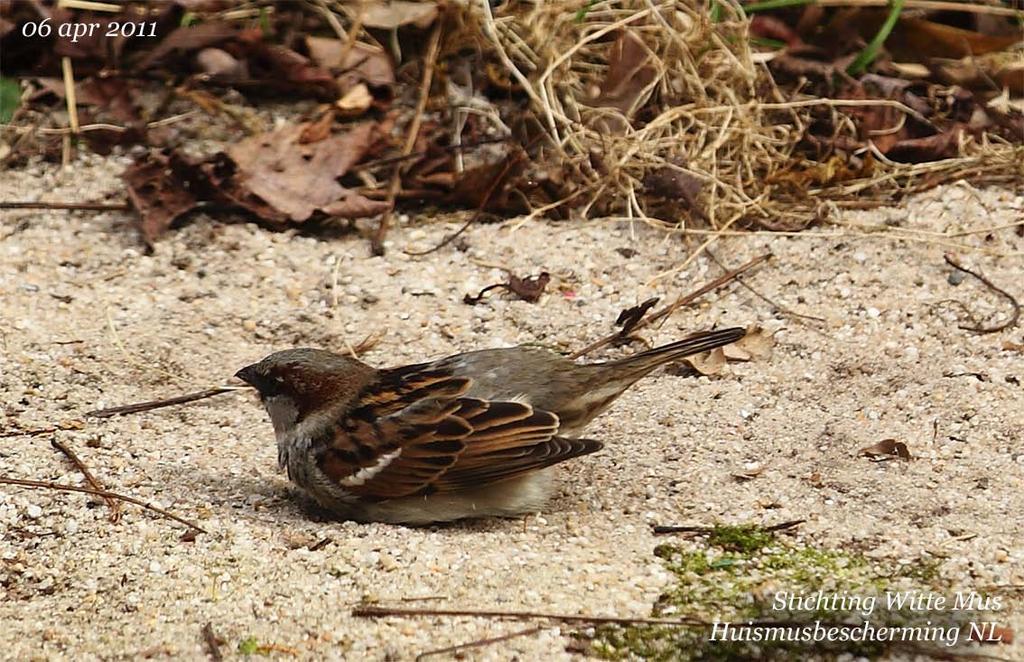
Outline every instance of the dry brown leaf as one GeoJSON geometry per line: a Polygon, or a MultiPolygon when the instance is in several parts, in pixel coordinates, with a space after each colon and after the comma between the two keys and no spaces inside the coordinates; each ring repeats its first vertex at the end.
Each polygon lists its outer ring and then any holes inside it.
{"type": "Polygon", "coordinates": [[[622,327],[619,333],[622,336],[628,336],[636,325],[641,320],[648,310],[658,303],[660,297],[653,297],[638,305],[622,310],[614,324],[622,327]]]}
{"type": "Polygon", "coordinates": [[[910,79],[926,78],[931,72],[927,66],[919,63],[909,63],[893,62],[889,64],[901,78],[910,79]]]}
{"type": "Polygon", "coordinates": [[[642,93],[653,81],[656,75],[656,69],[650,63],[652,56],[640,37],[630,30],[623,30],[612,46],[608,60],[608,68],[606,76],[600,87],[600,94],[588,104],[595,107],[611,107],[617,109],[626,117],[630,117],[642,93]]]}
{"type": "Polygon", "coordinates": [[[199,51],[195,57],[196,63],[201,71],[209,76],[223,79],[230,78],[246,79],[249,77],[246,65],[228,52],[219,48],[207,47],[199,51]]]}
{"type": "Polygon", "coordinates": [[[771,356],[774,341],[773,337],[758,326],[754,325],[747,328],[747,335],[737,341],[721,348],[725,357],[729,360],[738,361],[747,361],[764,359],[771,356]]]}
{"type": "Polygon", "coordinates": [[[299,143],[304,144],[319,142],[329,137],[334,123],[334,113],[328,110],[327,112],[323,112],[318,119],[310,123],[306,124],[298,139],[299,143]]]}
{"type": "Polygon", "coordinates": [[[764,472],[765,466],[758,462],[750,462],[745,464],[742,470],[731,474],[734,479],[741,481],[748,481],[755,478],[764,472]]]}
{"type": "Polygon", "coordinates": [[[514,294],[523,300],[533,303],[539,300],[550,281],[550,273],[542,272],[537,276],[519,277],[510,273],[508,282],[489,285],[484,288],[475,296],[466,293],[462,301],[469,305],[474,305],[482,301],[487,292],[496,289],[505,289],[514,294]]]}
{"type": "Polygon", "coordinates": [[[237,24],[233,22],[223,22],[213,21],[178,28],[169,34],[138,63],[137,70],[145,70],[175,52],[187,53],[237,38],[240,32],[237,24]]]}
{"type": "Polygon", "coordinates": [[[913,61],[925,61],[929,58],[957,58],[983,55],[1004,50],[1022,40],[1020,34],[1010,35],[988,35],[920,18],[901,17],[886,43],[886,48],[913,61]]]}
{"type": "Polygon", "coordinates": [[[894,456],[906,461],[910,460],[912,456],[910,454],[907,445],[903,442],[899,442],[894,439],[884,439],[875,444],[860,449],[857,454],[873,459],[890,459],[894,456]]]}
{"type": "Polygon", "coordinates": [[[667,198],[681,203],[687,209],[693,212],[696,217],[702,220],[706,220],[707,216],[701,203],[699,197],[704,187],[704,181],[678,167],[663,166],[646,174],[643,180],[644,190],[652,195],[667,198]]]}
{"type": "Polygon", "coordinates": [[[751,18],[750,29],[751,36],[785,42],[788,47],[792,48],[802,45],[803,41],[796,30],[781,19],[763,14],[756,14],[751,18]]]}
{"type": "Polygon", "coordinates": [[[951,158],[959,155],[961,138],[966,128],[963,123],[954,123],[938,133],[925,137],[902,139],[892,144],[886,151],[886,156],[896,162],[911,163],[924,163],[946,158],[951,158]]]}
{"type": "Polygon", "coordinates": [[[822,80],[830,80],[835,74],[837,68],[841,68],[834,62],[828,62],[799,56],[785,52],[778,55],[769,61],[769,68],[780,80],[793,80],[806,77],[807,78],[822,80]]]}
{"type": "Polygon", "coordinates": [[[727,360],[733,361],[746,362],[750,361],[752,357],[749,353],[735,343],[723,347],[723,352],[727,360]]]}
{"type": "Polygon", "coordinates": [[[393,65],[390,58],[384,50],[377,46],[360,42],[355,43],[349,49],[340,40],[309,36],[305,41],[311,59],[319,65],[341,75],[337,79],[341,89],[346,90],[356,83],[363,82],[372,87],[387,87],[395,82],[393,65]]]}
{"type": "Polygon", "coordinates": [[[373,138],[373,123],[363,123],[342,134],[336,134],[318,142],[304,144],[299,141],[309,125],[289,125],[271,132],[251,137],[229,148],[227,153],[239,169],[234,181],[295,222],[305,221],[316,211],[321,210],[333,216],[366,216],[382,213],[388,208],[387,202],[370,200],[343,187],[336,181],[363,157],[373,138]]]}
{"type": "Polygon", "coordinates": [[[326,69],[317,65],[308,58],[288,48],[274,44],[269,44],[261,40],[256,41],[249,37],[246,41],[248,59],[252,66],[254,75],[262,80],[264,87],[268,86],[276,91],[289,92],[293,90],[318,92],[323,95],[329,94],[333,97],[339,90],[332,74],[326,69]]]}
{"type": "MultiPolygon", "coordinates": [[[[348,49],[344,43],[337,39],[312,36],[305,36],[306,47],[311,59],[320,66],[330,69],[341,68],[343,58],[348,49]]],[[[353,44],[353,49],[361,44],[353,44]]]]}
{"type": "Polygon", "coordinates": [[[151,247],[156,238],[163,234],[181,216],[195,208],[198,202],[182,174],[183,161],[174,155],[169,156],[154,150],[123,171],[122,178],[126,185],[130,201],[138,213],[136,224],[146,244],[151,247]]]}
{"type": "Polygon", "coordinates": [[[702,375],[712,375],[721,372],[724,368],[727,362],[724,350],[720,347],[708,352],[703,352],[683,359],[682,360],[702,375]]]}
{"type": "MultiPolygon", "coordinates": [[[[482,208],[489,211],[506,211],[510,209],[510,192],[518,178],[525,168],[527,161],[524,153],[519,149],[510,150],[502,146],[490,145],[491,149],[489,153],[472,154],[478,165],[468,167],[460,173],[452,173],[451,191],[446,195],[446,203],[473,208],[482,208]]],[[[441,179],[448,173],[438,173],[441,179]]],[[[467,153],[466,160],[471,161],[467,153]]]]}
{"type": "Polygon", "coordinates": [[[248,211],[265,222],[283,229],[289,225],[289,217],[259,198],[246,186],[237,181],[237,166],[226,153],[219,152],[198,165],[197,171],[203,180],[204,187],[210,191],[210,197],[225,206],[237,206],[248,211]]]}
{"type": "Polygon", "coordinates": [[[530,302],[537,302],[550,281],[550,274],[547,272],[541,272],[538,276],[521,278],[510,273],[508,289],[512,292],[524,300],[530,302]]]}
{"type": "Polygon", "coordinates": [[[1010,94],[1016,96],[1024,94],[1024,63],[1018,54],[1009,52],[1000,52],[982,56],[972,56],[959,59],[935,59],[929,64],[938,79],[948,84],[961,86],[982,93],[993,92],[993,84],[1000,89],[1008,89],[1010,94]]]}
{"type": "Polygon", "coordinates": [[[344,189],[339,199],[329,204],[323,205],[319,210],[328,216],[336,218],[364,218],[378,215],[384,212],[388,206],[385,201],[373,200],[351,190],[344,189]]]}
{"type": "Polygon", "coordinates": [[[350,117],[360,115],[370,108],[374,99],[365,83],[358,83],[350,89],[339,99],[335,102],[335,106],[343,114],[350,117]]]}
{"type": "Polygon", "coordinates": [[[390,30],[409,25],[422,29],[429,27],[436,19],[438,15],[438,8],[435,4],[428,2],[414,2],[402,0],[396,0],[389,2],[380,2],[363,5],[362,23],[368,27],[390,30]]]}

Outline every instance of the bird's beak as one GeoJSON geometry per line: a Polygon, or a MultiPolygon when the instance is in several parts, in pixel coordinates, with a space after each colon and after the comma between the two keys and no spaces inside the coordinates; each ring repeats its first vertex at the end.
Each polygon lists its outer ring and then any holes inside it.
{"type": "Polygon", "coordinates": [[[235,373],[235,377],[236,377],[249,384],[252,386],[257,387],[256,365],[254,364],[245,367],[235,373]]]}

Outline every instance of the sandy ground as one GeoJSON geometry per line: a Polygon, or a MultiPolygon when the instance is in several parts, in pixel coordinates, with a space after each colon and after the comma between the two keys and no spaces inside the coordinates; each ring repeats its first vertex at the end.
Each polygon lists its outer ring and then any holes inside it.
{"type": "MultiPolygon", "coordinates": [[[[845,215],[859,229],[829,227],[794,237],[751,235],[716,242],[717,255],[735,266],[769,249],[777,259],[746,279],[758,291],[793,311],[826,319],[822,325],[781,312],[738,285],[681,311],[647,337],[660,343],[712,325],[761,325],[776,335],[772,358],[735,364],[711,378],[658,373],[629,391],[589,432],[608,444],[604,451],[563,466],[561,492],[544,513],[520,521],[492,520],[421,529],[315,521],[278,471],[269,421],[250,394],[230,394],[193,405],[100,421],[55,435],[76,450],[104,484],[196,520],[210,533],[182,543],[182,526],[131,506],[112,524],[106,506],[83,495],[0,486],[0,656],[7,659],[202,658],[206,653],[200,628],[210,622],[230,658],[248,638],[303,658],[406,660],[423,651],[525,628],[522,623],[446,618],[359,620],[349,610],[363,599],[423,607],[518,609],[645,616],[669,577],[653,555],[652,523],[773,523],[805,517],[796,539],[823,547],[857,549],[891,564],[933,555],[952,589],[1024,584],[1024,355],[1024,327],[982,336],[957,329],[963,311],[944,300],[961,300],[989,323],[1007,319],[1007,303],[968,277],[955,287],[941,255],[949,249],[1021,298],[1024,239],[1012,227],[939,240],[936,235],[1019,222],[1024,199],[1013,192],[954,186],[916,197],[897,208],[845,215]],[[873,463],[856,450],[887,437],[907,442],[915,461],[873,463]],[[764,468],[755,479],[740,483],[733,476],[753,462],[764,468]]],[[[367,258],[367,242],[353,235],[324,240],[199,218],[145,255],[125,213],[3,212],[0,228],[0,426],[0,475],[83,484],[81,476],[50,444],[51,437],[9,433],[79,419],[87,409],[178,394],[222,383],[240,367],[276,350],[303,344],[342,349],[378,332],[381,341],[363,357],[373,364],[399,364],[475,348],[537,342],[572,350],[608,333],[619,311],[657,294],[669,301],[721,273],[704,256],[673,275],[695,244],[623,222],[479,226],[466,233],[466,246],[412,259],[401,249],[430,247],[456,225],[417,217],[393,231],[387,257],[367,258]],[[535,305],[496,292],[481,306],[464,305],[462,295],[504,278],[489,264],[506,266],[521,275],[546,270],[555,276],[548,294],[535,305]]],[[[42,165],[2,176],[0,199],[92,200],[120,196],[119,163],[84,157],[70,173],[42,165]]],[[[570,659],[568,629],[552,629],[469,653],[472,659],[570,659]]],[[[1015,598],[994,618],[1018,632],[1018,643],[985,650],[1010,659],[1024,659],[1024,610],[1015,598]]]]}

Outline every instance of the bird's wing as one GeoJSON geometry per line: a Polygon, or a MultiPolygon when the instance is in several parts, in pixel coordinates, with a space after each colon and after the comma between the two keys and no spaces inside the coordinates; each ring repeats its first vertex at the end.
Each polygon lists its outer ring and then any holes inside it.
{"type": "Polygon", "coordinates": [[[559,421],[555,414],[517,402],[492,401],[463,397],[473,383],[467,377],[457,377],[435,364],[423,364],[382,372],[381,377],[360,395],[357,405],[313,440],[313,450],[323,473],[351,493],[362,498],[385,499],[469,489],[512,478],[602,448],[599,442],[556,437],[559,421]]]}

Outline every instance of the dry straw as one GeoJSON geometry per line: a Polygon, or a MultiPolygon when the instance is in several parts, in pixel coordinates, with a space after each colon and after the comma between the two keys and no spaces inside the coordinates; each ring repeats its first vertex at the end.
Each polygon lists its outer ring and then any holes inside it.
{"type": "Polygon", "coordinates": [[[581,187],[543,208],[547,212],[561,205],[584,217],[612,215],[672,226],[683,224],[679,217],[659,218],[643,183],[652,173],[678,171],[686,180],[702,182],[702,206],[712,230],[752,226],[775,230],[796,230],[828,217],[837,206],[820,201],[857,199],[866,204],[891,202],[898,196],[962,178],[976,182],[1019,181],[1024,174],[1024,149],[994,137],[962,137],[956,158],[914,165],[891,162],[870,144],[856,157],[875,161],[862,177],[801,191],[772,184],[773,176],[810,164],[794,151],[815,114],[830,113],[839,133],[858,140],[856,126],[842,111],[856,105],[887,105],[908,116],[916,112],[897,101],[828,99],[778,88],[762,58],[750,50],[749,21],[735,0],[722,0],[719,20],[712,21],[706,8],[694,2],[606,1],[585,5],[574,2],[512,3],[508,14],[492,13],[488,3],[472,3],[473,16],[511,79],[526,90],[537,125],[549,138],[538,164],[556,164],[581,187]],[[593,100],[608,76],[613,42],[626,31],[640,40],[654,74],[642,90],[634,91],[628,108],[598,107],[593,100]]]}

